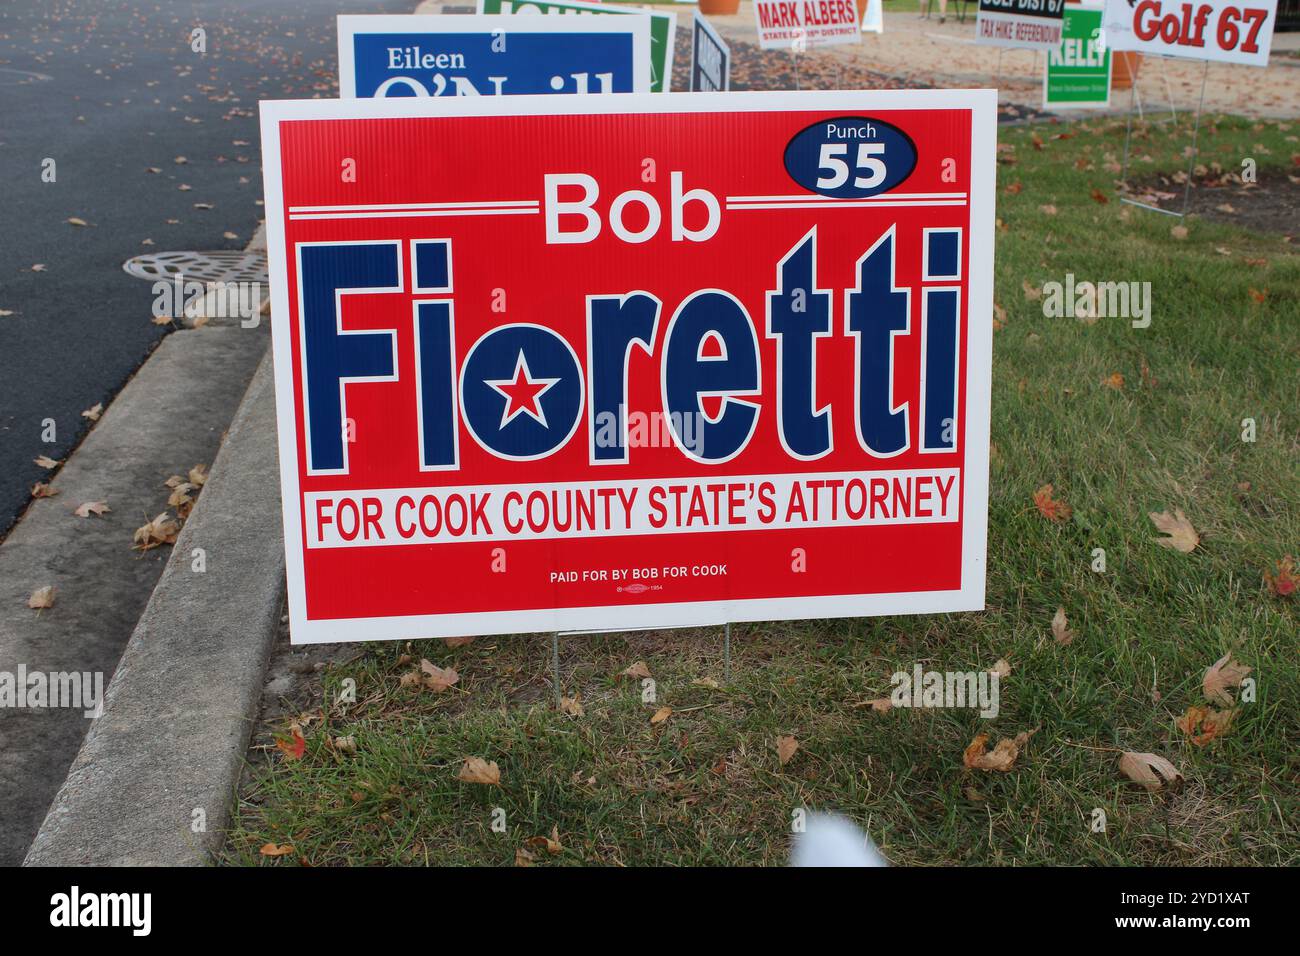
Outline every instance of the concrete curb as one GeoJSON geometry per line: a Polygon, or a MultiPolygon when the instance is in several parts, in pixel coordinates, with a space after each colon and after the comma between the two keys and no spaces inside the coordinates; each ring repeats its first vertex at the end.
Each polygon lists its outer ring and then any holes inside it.
{"type": "Polygon", "coordinates": [[[221,846],[261,691],[266,663],[276,634],[284,588],[272,359],[268,351],[249,386],[195,509],[185,524],[161,578],[125,650],[106,695],[104,715],[95,721],[28,853],[24,865],[202,865],[221,846]],[[203,549],[206,571],[193,571],[195,549],[203,549]]]}
{"type": "MultiPolygon", "coordinates": [[[[168,550],[132,551],[132,532],[168,507],[167,476],[185,473],[197,463],[210,464],[268,345],[266,322],[261,329],[215,328],[177,331],[167,336],[117,396],[75,452],[51,479],[58,496],[34,501],[0,547],[0,672],[97,675],[102,687],[109,682],[167,561],[168,550]],[[56,587],[55,607],[37,613],[26,606],[30,593],[48,584],[56,587]],[[101,517],[79,518],[72,513],[80,503],[106,500],[112,510],[101,517]]],[[[0,865],[19,865],[93,722],[78,707],[6,707],[0,710],[0,865]]]]}

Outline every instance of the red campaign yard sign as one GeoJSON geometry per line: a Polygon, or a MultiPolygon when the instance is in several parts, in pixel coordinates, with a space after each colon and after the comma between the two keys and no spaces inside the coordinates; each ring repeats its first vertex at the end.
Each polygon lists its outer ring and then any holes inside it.
{"type": "Polygon", "coordinates": [[[984,607],[995,167],[995,93],[940,91],[683,94],[282,102],[262,104],[280,457],[292,632],[296,643],[968,610],[984,607]]]}

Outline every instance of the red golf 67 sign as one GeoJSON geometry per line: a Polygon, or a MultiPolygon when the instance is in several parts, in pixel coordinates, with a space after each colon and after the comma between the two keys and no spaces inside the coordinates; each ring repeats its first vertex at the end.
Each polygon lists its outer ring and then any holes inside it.
{"type": "Polygon", "coordinates": [[[1190,2],[1175,0],[1106,0],[1103,24],[1106,46],[1115,51],[1130,50],[1169,56],[1260,66],[1267,66],[1273,31],[1277,18],[1277,0],[1197,0],[1190,2]]]}
{"type": "Polygon", "coordinates": [[[995,137],[991,91],[871,93],[757,93],[331,101],[264,103],[262,114],[284,519],[293,638],[297,643],[981,609],[984,595],[995,137]]]}

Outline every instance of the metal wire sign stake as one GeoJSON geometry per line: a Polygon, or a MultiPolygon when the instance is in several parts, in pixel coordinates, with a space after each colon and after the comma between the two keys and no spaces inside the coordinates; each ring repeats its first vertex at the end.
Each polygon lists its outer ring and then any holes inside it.
{"type": "MultiPolygon", "coordinates": [[[[1205,60],[1199,97],[1195,113],[1192,139],[1188,159],[1182,208],[1177,212],[1135,199],[1125,195],[1120,195],[1120,201],[1137,207],[1180,218],[1186,217],[1189,205],[1193,171],[1198,153],[1199,126],[1203,107],[1210,60],[1205,60]]],[[[1134,76],[1129,110],[1126,119],[1126,130],[1121,177],[1122,188],[1128,190],[1128,177],[1133,105],[1137,92],[1137,78],[1134,76]]],[[[1173,105],[1171,96],[1171,110],[1173,105]]]]}
{"type": "MultiPolygon", "coordinates": [[[[1160,4],[1107,2],[1104,7],[1102,30],[1105,46],[1116,53],[1158,57],[1174,123],[1178,123],[1165,58],[1202,60],[1203,64],[1201,88],[1196,109],[1181,211],[1176,212],[1120,195],[1121,202],[1181,218],[1187,214],[1198,149],[1199,127],[1204,104],[1210,62],[1267,68],[1271,44],[1278,17],[1279,0],[1198,0],[1197,5],[1182,4],[1182,16],[1170,9],[1161,17],[1160,4]]],[[[1125,151],[1120,188],[1127,192],[1133,103],[1136,99],[1141,116],[1141,98],[1135,70],[1131,69],[1133,83],[1126,126],[1125,151]]]]}

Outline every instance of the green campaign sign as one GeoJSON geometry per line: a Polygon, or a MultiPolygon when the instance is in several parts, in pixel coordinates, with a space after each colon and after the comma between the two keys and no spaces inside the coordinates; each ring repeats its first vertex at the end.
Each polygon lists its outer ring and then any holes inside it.
{"type": "Polygon", "coordinates": [[[1049,52],[1044,75],[1044,104],[1046,108],[1103,108],[1109,105],[1111,62],[1110,51],[1104,48],[1101,31],[1103,3],[1086,1],[1080,4],[1069,4],[1065,7],[1061,42],[1059,46],[1049,52]]]}
{"type": "Polygon", "coordinates": [[[514,14],[527,16],[550,15],[636,15],[649,17],[651,37],[651,92],[664,92],[669,90],[671,82],[674,42],[676,38],[676,14],[631,7],[618,6],[571,0],[478,0],[477,10],[478,14],[514,14]]]}

